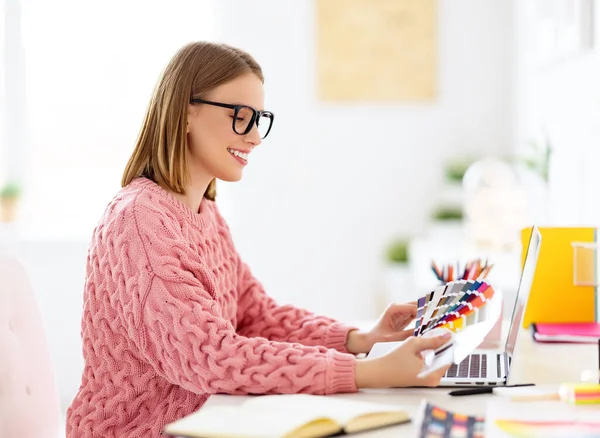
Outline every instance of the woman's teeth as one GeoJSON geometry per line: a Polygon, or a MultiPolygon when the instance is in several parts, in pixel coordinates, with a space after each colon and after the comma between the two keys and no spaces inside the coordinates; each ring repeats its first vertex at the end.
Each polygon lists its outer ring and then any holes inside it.
{"type": "Polygon", "coordinates": [[[232,154],[246,161],[248,160],[248,154],[243,152],[240,152],[236,150],[230,149],[229,148],[226,150],[232,154]]]}

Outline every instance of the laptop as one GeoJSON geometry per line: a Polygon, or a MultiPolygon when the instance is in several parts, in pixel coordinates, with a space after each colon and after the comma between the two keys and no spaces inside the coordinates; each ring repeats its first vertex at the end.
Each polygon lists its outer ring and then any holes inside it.
{"type": "Polygon", "coordinates": [[[486,352],[476,350],[459,363],[451,365],[442,379],[439,386],[445,387],[452,386],[466,386],[477,385],[502,386],[509,383],[510,368],[513,361],[515,347],[520,331],[530,290],[533,280],[538,258],[541,242],[541,233],[537,227],[533,226],[523,266],[505,346],[502,352],[486,352]]]}

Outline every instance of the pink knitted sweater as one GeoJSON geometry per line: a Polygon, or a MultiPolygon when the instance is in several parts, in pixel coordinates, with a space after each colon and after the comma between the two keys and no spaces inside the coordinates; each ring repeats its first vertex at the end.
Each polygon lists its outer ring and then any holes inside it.
{"type": "Polygon", "coordinates": [[[328,393],[355,391],[355,358],[344,349],[350,327],[290,306],[280,306],[269,297],[236,252],[229,231],[214,202],[204,199],[197,214],[150,180],[140,177],[120,192],[109,205],[92,238],[87,263],[82,330],[85,367],[80,388],[67,413],[67,434],[68,438],[91,437],[159,437],[164,425],[200,408],[211,394],[328,393]]]}

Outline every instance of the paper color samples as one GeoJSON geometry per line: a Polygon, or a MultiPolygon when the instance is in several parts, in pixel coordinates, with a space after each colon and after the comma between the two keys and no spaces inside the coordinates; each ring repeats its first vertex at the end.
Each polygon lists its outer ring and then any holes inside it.
{"type": "Polygon", "coordinates": [[[484,438],[484,418],[481,417],[471,416],[449,411],[431,403],[423,402],[416,422],[417,438],[440,438],[444,437],[461,438],[484,438]]]}
{"type": "Polygon", "coordinates": [[[417,300],[418,310],[414,333],[415,337],[421,335],[432,329],[442,327],[457,331],[469,325],[481,322],[485,316],[485,312],[482,311],[494,295],[494,288],[486,281],[464,280],[457,280],[440,286],[417,300]]]}
{"type": "Polygon", "coordinates": [[[539,438],[571,438],[575,437],[582,438],[591,438],[600,436],[600,421],[596,422],[562,421],[538,421],[499,419],[494,422],[498,428],[510,436],[516,437],[539,438]]]}

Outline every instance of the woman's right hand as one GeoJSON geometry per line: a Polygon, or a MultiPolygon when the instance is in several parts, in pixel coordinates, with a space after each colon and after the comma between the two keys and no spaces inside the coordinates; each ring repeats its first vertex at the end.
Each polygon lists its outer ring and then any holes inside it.
{"type": "Polygon", "coordinates": [[[449,334],[428,338],[424,337],[410,337],[399,346],[383,356],[373,359],[356,360],[356,383],[358,388],[383,388],[400,387],[421,386],[434,387],[439,385],[441,379],[449,367],[445,367],[435,371],[421,378],[416,377],[424,368],[424,360],[421,352],[428,350],[435,350],[447,342],[450,338],[449,334]]]}

